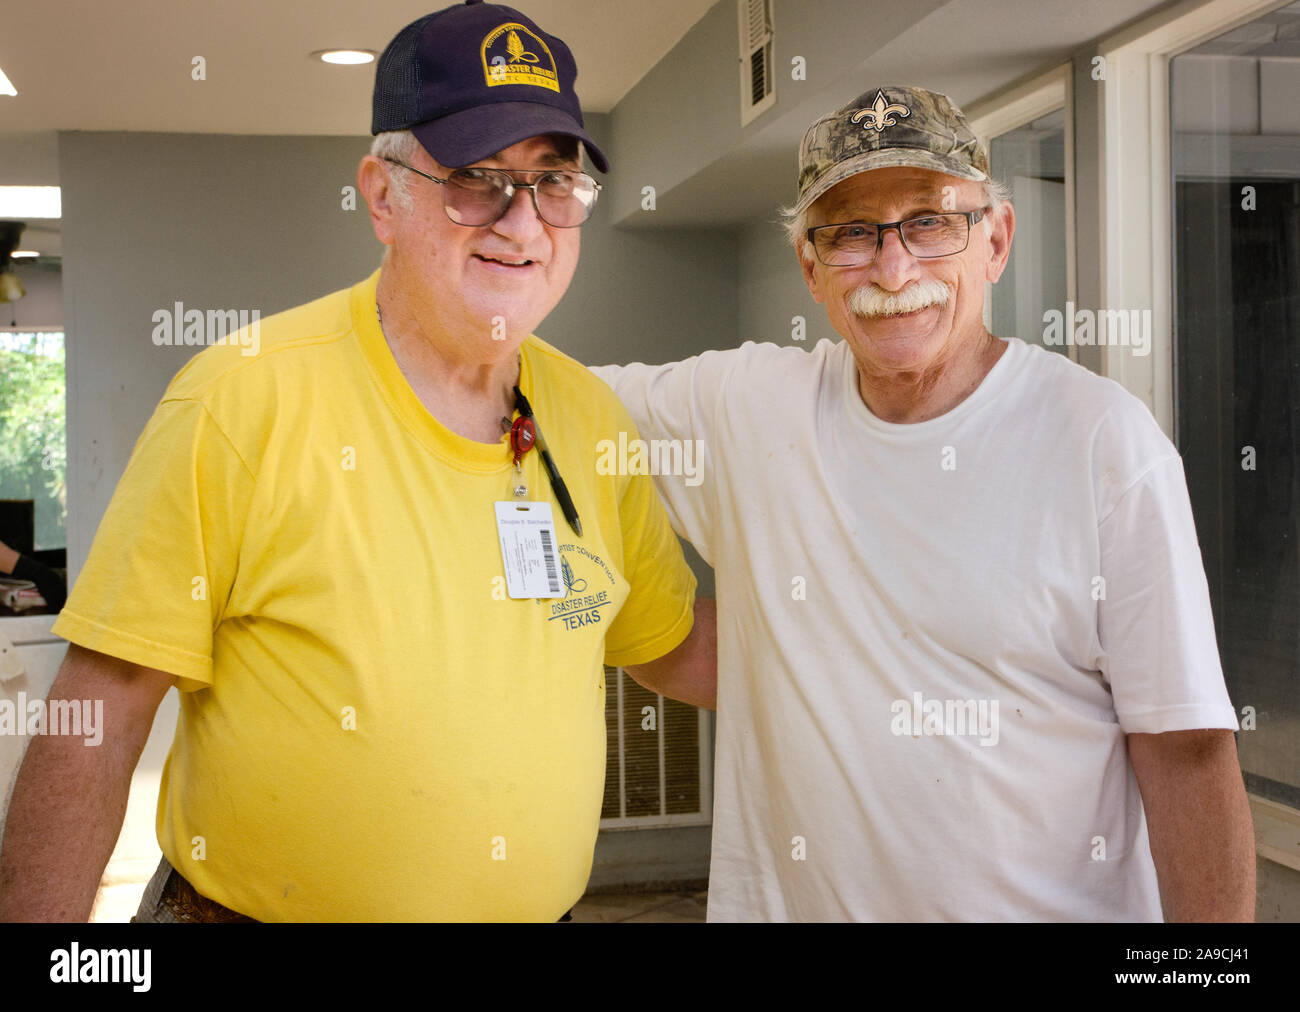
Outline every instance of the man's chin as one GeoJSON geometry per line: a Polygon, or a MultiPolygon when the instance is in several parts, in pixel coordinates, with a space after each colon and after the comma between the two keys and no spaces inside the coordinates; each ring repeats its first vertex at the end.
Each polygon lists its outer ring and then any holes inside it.
{"type": "Polygon", "coordinates": [[[931,306],[911,313],[887,316],[856,317],[857,329],[870,357],[879,360],[880,364],[895,369],[921,367],[927,364],[943,341],[937,341],[935,332],[942,316],[942,307],[931,306]]]}

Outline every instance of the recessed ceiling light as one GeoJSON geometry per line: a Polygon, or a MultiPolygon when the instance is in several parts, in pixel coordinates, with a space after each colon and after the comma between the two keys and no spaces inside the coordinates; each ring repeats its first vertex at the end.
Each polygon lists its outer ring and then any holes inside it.
{"type": "Polygon", "coordinates": [[[315,51],[310,55],[327,63],[341,65],[354,65],[370,63],[375,60],[376,54],[369,50],[345,49],[315,51]]]}
{"type": "Polygon", "coordinates": [[[4,73],[3,70],[0,70],[0,95],[15,96],[17,95],[16,89],[4,73]]]}
{"type": "Polygon", "coordinates": [[[54,186],[0,186],[0,219],[61,218],[61,188],[54,186]]]}
{"type": "Polygon", "coordinates": [[[41,254],[37,251],[33,250],[14,250],[11,254],[11,258],[15,260],[22,259],[38,258],[41,254]]]}

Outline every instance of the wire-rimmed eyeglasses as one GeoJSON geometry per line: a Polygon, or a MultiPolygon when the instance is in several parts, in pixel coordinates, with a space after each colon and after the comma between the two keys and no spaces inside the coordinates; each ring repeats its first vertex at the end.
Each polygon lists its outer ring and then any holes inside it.
{"type": "Polygon", "coordinates": [[[530,191],[537,214],[542,221],[555,227],[567,228],[582,225],[593,212],[601,185],[587,173],[568,170],[509,170],[475,166],[453,169],[446,178],[437,177],[394,158],[383,159],[443,186],[443,203],[446,214],[455,223],[471,227],[489,226],[506,214],[516,191],[523,188],[530,191]],[[531,183],[521,183],[514,178],[520,174],[537,176],[531,183]]]}

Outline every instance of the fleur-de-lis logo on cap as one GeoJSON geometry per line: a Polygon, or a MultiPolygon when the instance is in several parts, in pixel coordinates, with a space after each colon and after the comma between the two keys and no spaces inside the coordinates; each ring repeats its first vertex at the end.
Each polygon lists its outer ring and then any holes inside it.
{"type": "Polygon", "coordinates": [[[882,90],[879,89],[871,107],[867,109],[861,109],[852,116],[851,121],[857,123],[862,120],[866,121],[863,125],[864,129],[874,128],[879,132],[883,132],[884,128],[888,126],[896,125],[898,121],[891,115],[895,113],[904,118],[910,116],[910,109],[903,105],[887,103],[882,90]]]}
{"type": "Polygon", "coordinates": [[[529,63],[538,63],[540,59],[537,55],[527,52],[516,31],[512,30],[507,35],[507,50],[510,55],[510,62],[516,62],[523,61],[529,63]]]}

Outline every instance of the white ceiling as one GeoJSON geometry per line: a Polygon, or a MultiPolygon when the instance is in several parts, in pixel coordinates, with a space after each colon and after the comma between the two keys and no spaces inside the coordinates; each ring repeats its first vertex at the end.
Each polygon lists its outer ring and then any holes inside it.
{"type": "MultiPolygon", "coordinates": [[[[254,134],[368,135],[374,64],[351,67],[328,66],[308,56],[312,51],[330,48],[364,48],[380,51],[403,25],[445,5],[437,0],[83,0],[6,0],[0,25],[0,65],[19,93],[17,97],[0,96],[0,135],[61,130],[114,130],[254,134]],[[206,81],[191,80],[191,60],[198,55],[206,60],[206,81]]],[[[585,110],[605,113],[704,16],[714,0],[519,0],[525,15],[570,45],[579,67],[577,90],[585,110]]]]}

